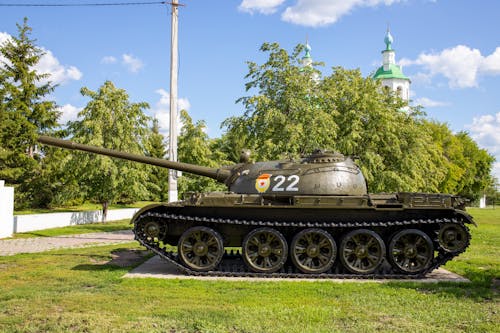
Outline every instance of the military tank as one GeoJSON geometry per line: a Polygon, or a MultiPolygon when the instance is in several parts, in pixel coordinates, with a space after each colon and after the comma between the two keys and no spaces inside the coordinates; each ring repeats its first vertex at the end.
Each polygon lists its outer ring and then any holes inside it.
{"type": "Polygon", "coordinates": [[[149,205],[139,210],[132,219],[135,240],[174,265],[182,272],[193,275],[226,276],[336,278],[420,278],[464,251],[469,245],[471,236],[467,224],[475,224],[471,216],[465,212],[465,199],[449,194],[414,193],[401,192],[395,193],[368,194],[364,176],[352,158],[333,152],[318,150],[298,160],[290,159],[251,163],[247,152],[242,153],[239,164],[217,168],[211,168],[138,155],[42,136],[38,142],[58,147],[80,150],[172,169],[212,178],[227,185],[227,192],[190,193],[182,201],[149,205]]]}

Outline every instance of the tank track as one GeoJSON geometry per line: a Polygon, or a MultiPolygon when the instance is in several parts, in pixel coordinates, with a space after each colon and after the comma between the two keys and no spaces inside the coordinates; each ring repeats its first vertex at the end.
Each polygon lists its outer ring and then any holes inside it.
{"type": "MultiPolygon", "coordinates": [[[[211,218],[164,213],[147,212],[135,218],[134,225],[135,239],[142,245],[173,265],[178,271],[187,275],[217,277],[241,277],[264,278],[290,278],[313,279],[415,279],[421,278],[466,250],[470,243],[471,236],[469,230],[464,224],[462,218],[428,219],[374,222],[289,222],[242,220],[218,218],[211,218]],[[360,228],[364,227],[372,228],[376,227],[381,228],[404,226],[436,226],[437,231],[442,224],[458,224],[463,226],[467,233],[466,246],[460,251],[452,253],[446,251],[439,247],[434,250],[438,252],[426,270],[417,274],[403,274],[391,267],[386,257],[378,270],[370,274],[353,274],[340,267],[334,267],[325,273],[315,274],[307,274],[300,272],[288,261],[279,272],[271,273],[258,273],[249,271],[238,253],[225,253],[223,258],[216,270],[205,272],[195,271],[179,263],[176,252],[170,251],[160,242],[141,238],[137,231],[141,222],[144,218],[152,218],[165,220],[169,223],[194,223],[208,227],[212,227],[223,224],[252,226],[259,227],[272,227],[285,228],[289,227],[308,228],[360,228]]],[[[434,237],[433,244],[439,244],[434,237]]]]}

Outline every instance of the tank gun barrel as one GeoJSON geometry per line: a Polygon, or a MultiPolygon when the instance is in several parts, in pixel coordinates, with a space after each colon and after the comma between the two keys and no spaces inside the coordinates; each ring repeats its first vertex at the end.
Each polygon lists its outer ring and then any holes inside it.
{"type": "Polygon", "coordinates": [[[133,161],[176,170],[186,172],[211,178],[221,182],[225,182],[230,177],[232,173],[230,169],[213,168],[185,163],[170,161],[164,159],[145,156],[109,149],[100,147],[77,143],[70,141],[47,136],[40,136],[37,140],[41,143],[67,149],[84,151],[107,156],[133,161]]]}

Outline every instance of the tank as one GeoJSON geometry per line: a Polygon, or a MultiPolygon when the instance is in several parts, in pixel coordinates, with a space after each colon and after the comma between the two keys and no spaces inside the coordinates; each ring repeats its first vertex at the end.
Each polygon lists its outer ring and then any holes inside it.
{"type": "Polygon", "coordinates": [[[237,165],[212,168],[138,155],[42,136],[38,142],[68,149],[74,149],[144,163],[212,178],[227,185],[227,192],[190,193],[181,201],[148,205],[137,212],[131,221],[135,238],[139,243],[169,262],[186,274],[215,276],[294,277],[321,278],[329,277],[346,278],[420,278],[466,250],[471,238],[468,225],[475,224],[471,216],[465,212],[465,200],[455,195],[445,194],[400,192],[375,194],[367,193],[367,184],[361,171],[352,158],[336,152],[317,150],[302,158],[260,162],[250,162],[248,153],[243,152],[237,165]]]}

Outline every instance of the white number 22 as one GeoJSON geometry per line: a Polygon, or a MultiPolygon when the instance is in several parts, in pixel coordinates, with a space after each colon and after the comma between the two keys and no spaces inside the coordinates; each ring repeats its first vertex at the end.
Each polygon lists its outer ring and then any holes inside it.
{"type": "Polygon", "coordinates": [[[280,192],[283,191],[299,191],[297,184],[298,184],[300,177],[297,175],[292,175],[287,178],[286,177],[282,175],[277,175],[273,180],[278,183],[276,183],[272,189],[272,191],[280,192]],[[284,188],[285,182],[287,182],[287,184],[286,188],[284,188]]]}

